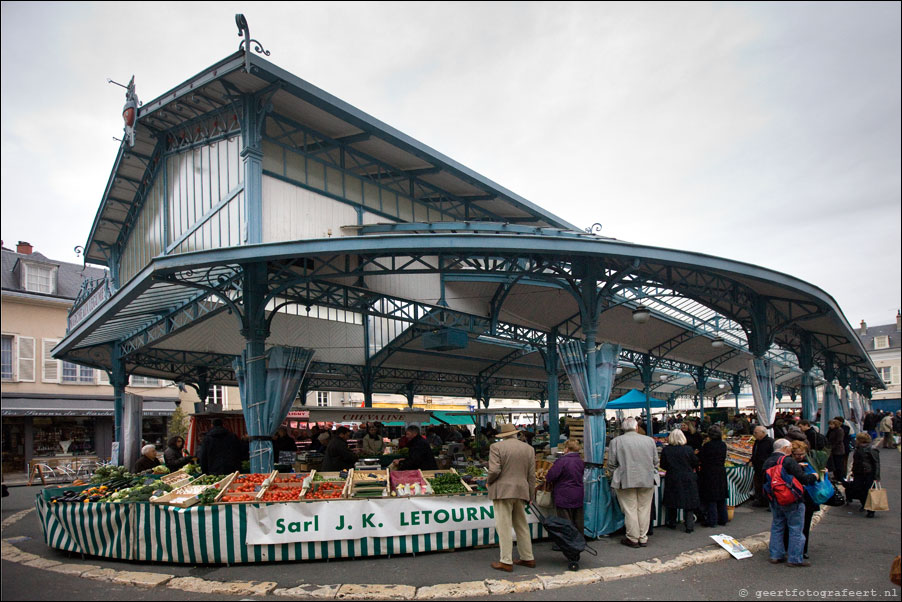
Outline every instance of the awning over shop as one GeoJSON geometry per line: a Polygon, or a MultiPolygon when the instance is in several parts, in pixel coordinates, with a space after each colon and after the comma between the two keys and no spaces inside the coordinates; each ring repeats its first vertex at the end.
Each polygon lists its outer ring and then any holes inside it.
{"type": "MultiPolygon", "coordinates": [[[[95,397],[80,396],[74,397],[38,397],[20,395],[10,396],[3,395],[0,404],[0,415],[7,417],[34,417],[57,416],[112,417],[114,414],[112,397],[107,398],[103,396],[95,397]]],[[[145,399],[144,404],[143,415],[152,417],[163,416],[168,416],[174,413],[176,406],[173,400],[151,400],[145,399]]]]}
{"type": "MultiPolygon", "coordinates": [[[[646,396],[640,391],[634,389],[626,394],[608,403],[606,410],[642,409],[646,408],[646,396]]],[[[651,408],[666,408],[666,401],[648,395],[648,399],[651,408]]]]}

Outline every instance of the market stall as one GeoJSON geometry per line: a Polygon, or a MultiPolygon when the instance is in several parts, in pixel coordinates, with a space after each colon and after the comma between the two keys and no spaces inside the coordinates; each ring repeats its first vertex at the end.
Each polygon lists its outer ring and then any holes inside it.
{"type": "MultiPolygon", "coordinates": [[[[45,490],[37,499],[37,508],[47,546],[63,550],[121,560],[182,563],[249,563],[367,557],[446,550],[496,544],[493,507],[486,493],[468,486],[454,471],[419,472],[415,479],[422,489],[391,489],[396,485],[410,485],[411,475],[401,475],[393,481],[386,470],[373,479],[367,474],[355,480],[352,470],[346,475],[328,474],[316,481],[316,475],[230,475],[225,478],[200,476],[192,478],[188,484],[146,501],[90,501],[76,501],[86,490],[73,491],[67,503],[45,490]],[[297,493],[296,501],[270,503],[263,501],[225,501],[246,487],[242,483],[251,484],[252,497],[266,499],[267,492],[288,490],[297,493]],[[340,483],[339,494],[331,500],[309,495],[316,484],[340,483]],[[382,494],[377,497],[355,496],[362,490],[372,491],[374,482],[382,494]],[[199,499],[186,508],[181,491],[189,491],[199,499]],[[457,480],[461,493],[441,493],[457,480]],[[219,502],[202,491],[218,492],[219,502]]],[[[158,487],[157,483],[143,485],[123,489],[126,500],[141,498],[143,490],[158,487]]],[[[535,517],[529,514],[530,531],[534,540],[546,535],[535,517]]]]}

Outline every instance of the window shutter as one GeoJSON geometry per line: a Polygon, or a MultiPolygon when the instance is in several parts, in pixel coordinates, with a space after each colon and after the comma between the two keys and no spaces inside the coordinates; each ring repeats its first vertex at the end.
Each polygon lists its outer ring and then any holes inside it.
{"type": "Polygon", "coordinates": [[[35,382],[35,339],[32,337],[24,337],[20,336],[18,339],[18,380],[22,382],[35,382]]]}
{"type": "Polygon", "coordinates": [[[42,339],[43,349],[43,365],[42,378],[43,382],[50,382],[57,383],[60,381],[61,367],[61,361],[53,358],[51,352],[55,345],[60,341],[56,339],[42,339]]]}

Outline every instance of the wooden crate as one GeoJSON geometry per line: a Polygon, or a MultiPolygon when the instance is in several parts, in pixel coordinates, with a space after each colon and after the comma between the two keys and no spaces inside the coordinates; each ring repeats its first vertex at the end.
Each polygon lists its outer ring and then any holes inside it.
{"type": "Polygon", "coordinates": [[[459,473],[453,468],[446,470],[441,470],[421,471],[421,473],[424,478],[429,483],[428,479],[433,478],[440,474],[450,473],[458,476],[466,490],[466,493],[442,494],[437,494],[433,492],[431,495],[440,496],[444,496],[465,495],[474,493],[473,488],[461,478],[459,473]]]}
{"type": "Polygon", "coordinates": [[[570,433],[569,438],[579,440],[580,444],[584,444],[584,419],[578,419],[566,418],[566,424],[570,433]]]}
{"type": "MultiPolygon", "coordinates": [[[[371,484],[384,481],[381,497],[387,497],[389,494],[389,473],[388,469],[362,470],[351,469],[348,479],[349,486],[348,493],[348,497],[355,497],[361,489],[365,489],[376,490],[371,484]],[[376,475],[376,480],[367,476],[371,474],[376,475]]],[[[377,497],[375,496],[360,496],[363,497],[377,497]]]]}

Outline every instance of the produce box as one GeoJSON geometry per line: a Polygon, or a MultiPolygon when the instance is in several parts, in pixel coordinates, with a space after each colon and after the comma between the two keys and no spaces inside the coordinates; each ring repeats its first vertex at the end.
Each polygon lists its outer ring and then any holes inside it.
{"type": "Polygon", "coordinates": [[[353,469],[348,479],[351,485],[349,496],[359,498],[388,497],[388,492],[389,475],[387,469],[373,469],[361,470],[353,469]]]}
{"type": "Polygon", "coordinates": [[[304,493],[308,484],[310,475],[306,474],[288,474],[280,473],[271,478],[271,482],[265,488],[257,497],[258,501],[267,503],[293,501],[299,501],[304,493]]]}
{"type": "Polygon", "coordinates": [[[418,495],[432,495],[433,491],[425,479],[421,470],[395,471],[389,470],[389,480],[391,488],[391,495],[394,497],[408,497],[418,495]]]}
{"type": "Polygon", "coordinates": [[[80,486],[52,486],[44,488],[41,492],[43,500],[49,502],[53,498],[63,496],[66,492],[71,491],[79,493],[97,485],[82,485],[80,486]]]}
{"type": "Polygon", "coordinates": [[[186,472],[185,467],[176,472],[164,475],[160,479],[160,481],[174,489],[181,487],[190,483],[194,477],[194,476],[186,472]]]}
{"type": "Polygon", "coordinates": [[[340,499],[346,499],[349,486],[349,482],[333,481],[324,480],[326,481],[311,481],[310,487],[304,491],[302,501],[316,501],[340,499]]]}
{"type": "Polygon", "coordinates": [[[150,503],[169,505],[184,508],[190,507],[199,503],[199,495],[208,489],[214,488],[214,485],[186,485],[162,496],[150,499],[150,503]]]}
{"type": "Polygon", "coordinates": [[[474,493],[474,489],[462,479],[460,474],[452,468],[448,470],[421,471],[423,476],[429,484],[433,492],[433,495],[457,495],[474,493]]]}
{"type": "Polygon", "coordinates": [[[225,483],[219,487],[220,492],[216,497],[214,501],[217,503],[252,503],[257,501],[257,495],[264,491],[266,481],[272,477],[272,473],[266,474],[258,473],[256,474],[236,474],[229,482],[225,483]]]}

